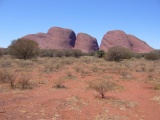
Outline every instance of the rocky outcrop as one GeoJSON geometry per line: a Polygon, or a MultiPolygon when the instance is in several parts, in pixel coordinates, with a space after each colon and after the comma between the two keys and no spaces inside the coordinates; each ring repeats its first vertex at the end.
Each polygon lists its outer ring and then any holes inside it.
{"type": "Polygon", "coordinates": [[[93,37],[87,34],[83,33],[78,33],[77,36],[75,46],[74,48],[77,49],[81,50],[83,52],[87,53],[95,51],[97,51],[99,48],[96,38],[93,37]]]}
{"type": "MultiPolygon", "coordinates": [[[[37,42],[39,45],[41,49],[78,49],[86,53],[98,50],[99,48],[96,38],[84,33],[78,33],[76,38],[76,35],[74,31],[70,29],[63,28],[57,27],[53,27],[49,29],[47,33],[44,33],[30,34],[23,37],[21,38],[29,39],[37,42]]],[[[108,51],[108,49],[114,46],[119,46],[127,48],[135,52],[142,53],[149,52],[153,50],[148,44],[136,37],[132,35],[127,34],[124,32],[120,30],[113,30],[115,31],[110,31],[105,34],[103,38],[100,46],[100,50],[108,51]]]]}
{"type": "Polygon", "coordinates": [[[69,49],[73,48],[75,44],[76,36],[73,30],[57,27],[53,27],[48,30],[47,34],[43,33],[31,34],[25,36],[22,38],[30,39],[37,42],[39,45],[41,49],[69,49]]]}
{"type": "Polygon", "coordinates": [[[86,53],[98,50],[99,49],[98,44],[96,38],[91,37],[91,36],[84,33],[79,33],[77,36],[77,40],[76,37],[75,32],[73,30],[57,27],[53,27],[49,29],[47,33],[44,33],[30,34],[23,37],[21,38],[29,39],[37,42],[39,45],[41,49],[74,49],[72,48],[78,49],[86,53]]]}
{"type": "Polygon", "coordinates": [[[135,52],[142,53],[153,51],[153,47],[152,49],[148,44],[136,37],[132,35],[129,35],[122,31],[118,30],[113,30],[115,31],[110,31],[105,34],[102,40],[100,47],[101,50],[108,51],[108,49],[114,46],[119,46],[124,47],[131,50],[135,52]]]}

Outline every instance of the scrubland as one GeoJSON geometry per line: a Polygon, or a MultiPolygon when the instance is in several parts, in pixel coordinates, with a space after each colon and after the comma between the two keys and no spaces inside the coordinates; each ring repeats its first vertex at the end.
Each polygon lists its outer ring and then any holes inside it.
{"type": "Polygon", "coordinates": [[[91,56],[82,56],[78,58],[72,57],[55,57],[51,58],[47,57],[41,57],[25,60],[13,58],[8,55],[6,55],[0,58],[0,120],[39,120],[111,120],[159,120],[160,118],[160,60],[149,61],[142,58],[134,58],[117,62],[104,61],[104,59],[91,56]],[[104,96],[101,95],[103,91],[104,96]]]}

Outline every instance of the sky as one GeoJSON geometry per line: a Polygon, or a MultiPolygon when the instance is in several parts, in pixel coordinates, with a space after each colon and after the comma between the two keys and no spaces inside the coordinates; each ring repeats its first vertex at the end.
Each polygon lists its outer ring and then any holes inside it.
{"type": "Polygon", "coordinates": [[[80,32],[86,33],[96,38],[100,46],[101,41],[103,37],[108,31],[115,30],[121,30],[129,34],[135,35],[135,36],[148,43],[152,47],[156,49],[160,49],[160,0],[0,0],[0,47],[8,47],[11,43],[11,41],[15,40],[24,36],[28,34],[35,34],[39,32],[47,32],[49,28],[55,26],[74,30],[76,34],[80,32]]]}

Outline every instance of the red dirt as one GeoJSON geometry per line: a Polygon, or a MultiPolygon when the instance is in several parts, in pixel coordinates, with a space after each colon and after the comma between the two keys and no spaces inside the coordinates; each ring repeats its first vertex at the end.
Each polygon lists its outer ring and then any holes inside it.
{"type": "Polygon", "coordinates": [[[30,90],[10,90],[6,93],[0,93],[0,120],[60,120],[118,120],[160,120],[160,106],[157,101],[151,100],[156,96],[160,95],[159,91],[152,89],[153,85],[149,83],[145,83],[144,81],[136,81],[132,80],[126,81],[119,81],[118,84],[122,85],[126,89],[121,92],[108,92],[105,99],[101,99],[98,93],[97,93],[92,90],[87,89],[87,80],[95,77],[91,76],[83,77],[79,76],[77,80],[70,80],[65,83],[66,88],[62,89],[58,89],[52,88],[53,79],[58,78],[61,74],[52,74],[54,75],[49,75],[48,80],[43,84],[39,84],[39,86],[34,88],[30,90]]]}

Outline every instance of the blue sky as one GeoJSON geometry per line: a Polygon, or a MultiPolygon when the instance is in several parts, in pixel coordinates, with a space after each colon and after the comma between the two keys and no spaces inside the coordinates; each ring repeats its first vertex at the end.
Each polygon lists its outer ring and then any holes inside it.
{"type": "Polygon", "coordinates": [[[160,0],[0,0],[0,47],[6,47],[10,44],[12,40],[16,39],[28,34],[42,32],[47,32],[49,28],[53,26],[57,26],[74,30],[76,34],[82,32],[89,34],[97,39],[99,44],[100,44],[104,34],[108,31],[113,30],[122,30],[129,34],[134,35],[148,43],[152,48],[160,49],[160,0]]]}

